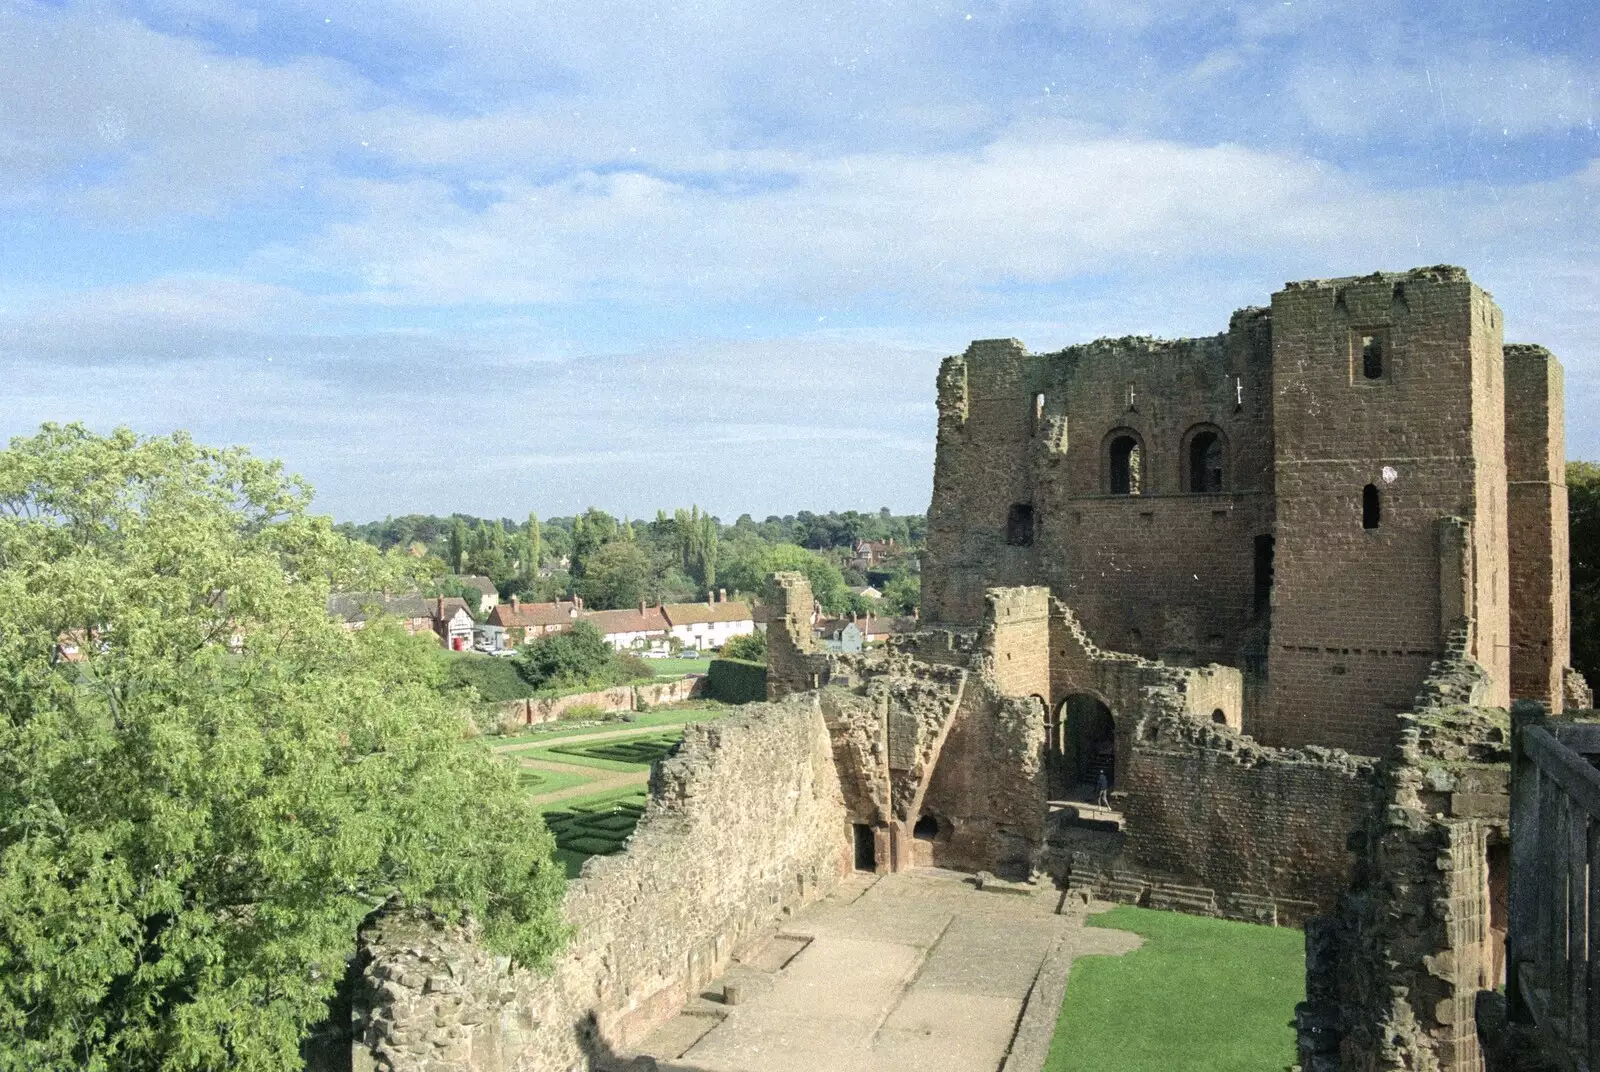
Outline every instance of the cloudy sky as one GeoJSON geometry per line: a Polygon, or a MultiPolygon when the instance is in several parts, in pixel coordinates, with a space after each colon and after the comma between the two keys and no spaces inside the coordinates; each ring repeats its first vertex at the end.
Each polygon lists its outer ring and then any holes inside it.
{"type": "Polygon", "coordinates": [[[1510,338],[1547,343],[1567,363],[1570,454],[1600,458],[1600,139],[1600,20],[1588,0],[1265,0],[1227,5],[1197,1],[688,0],[481,0],[0,2],[0,435],[68,419],[250,445],[311,479],[321,508],[347,520],[414,511],[562,515],[592,504],[635,515],[694,501],[727,517],[811,508],[926,508],[931,478],[934,367],[973,337],[1016,336],[1041,351],[1106,334],[1207,335],[1290,279],[1457,262],[1498,298],[1510,338]]]}

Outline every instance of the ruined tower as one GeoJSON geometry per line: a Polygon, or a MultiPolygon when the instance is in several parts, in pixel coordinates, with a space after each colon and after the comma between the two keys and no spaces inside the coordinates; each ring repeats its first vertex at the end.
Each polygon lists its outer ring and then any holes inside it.
{"type": "Polygon", "coordinates": [[[1459,268],[1444,267],[1288,284],[1265,309],[1240,310],[1222,335],[1185,340],[1107,339],[1035,356],[1013,340],[978,341],[940,368],[938,450],[923,584],[926,618],[955,627],[978,623],[989,586],[1043,584],[1071,608],[1100,646],[1184,666],[1218,662],[1245,671],[1245,730],[1271,745],[1321,744],[1381,755],[1433,662],[1455,646],[1489,671],[1491,704],[1527,696],[1559,708],[1568,643],[1560,365],[1540,347],[1503,347],[1501,311],[1459,268]]]}

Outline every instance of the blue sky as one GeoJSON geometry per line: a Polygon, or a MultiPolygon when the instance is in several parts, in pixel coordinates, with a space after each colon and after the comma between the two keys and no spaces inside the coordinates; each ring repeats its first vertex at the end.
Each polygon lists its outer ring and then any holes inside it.
{"type": "Polygon", "coordinates": [[[924,509],[931,485],[934,368],[973,337],[1018,336],[1039,352],[1106,334],[1198,335],[1222,331],[1232,308],[1263,302],[1286,280],[1446,262],[1464,265],[1505,309],[1508,339],[1545,342],[1568,366],[1569,454],[1600,459],[1600,288],[1599,21],[1588,2],[1260,2],[1225,6],[1181,0],[655,3],[405,0],[53,3],[0,0],[0,435],[70,418],[252,446],[312,480],[322,509],[352,520],[413,511],[568,514],[591,503],[635,515],[695,501],[725,516],[833,508],[924,509]]]}

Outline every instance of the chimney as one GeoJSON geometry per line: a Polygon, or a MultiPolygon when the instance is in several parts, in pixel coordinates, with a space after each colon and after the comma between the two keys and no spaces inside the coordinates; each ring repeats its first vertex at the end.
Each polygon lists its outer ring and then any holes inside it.
{"type": "Polygon", "coordinates": [[[515,593],[511,597],[511,609],[515,614],[519,609],[519,598],[515,593]]]}
{"type": "Polygon", "coordinates": [[[920,608],[917,606],[913,606],[912,615],[913,620],[916,621],[920,619],[919,610],[920,608]]]}
{"type": "Polygon", "coordinates": [[[436,617],[441,620],[444,618],[444,598],[441,594],[436,597],[436,617]]]}
{"type": "Polygon", "coordinates": [[[725,588],[719,588],[718,593],[718,603],[727,603],[727,592],[725,588]]]}
{"type": "Polygon", "coordinates": [[[707,597],[707,601],[708,605],[714,605],[715,601],[715,592],[708,588],[707,597]]]}
{"type": "Polygon", "coordinates": [[[638,605],[639,616],[643,617],[646,612],[646,601],[641,598],[638,605]]]}

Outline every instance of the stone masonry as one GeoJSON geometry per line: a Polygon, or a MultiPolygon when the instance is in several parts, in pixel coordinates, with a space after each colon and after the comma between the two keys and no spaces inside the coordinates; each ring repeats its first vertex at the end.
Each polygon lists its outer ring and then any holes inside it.
{"type": "Polygon", "coordinates": [[[984,591],[997,586],[1042,585],[1069,607],[1101,645],[1170,664],[1234,666],[1245,674],[1244,731],[1271,745],[1318,744],[1377,757],[1396,741],[1399,720],[1454,632],[1470,621],[1466,654],[1489,671],[1490,702],[1504,707],[1514,695],[1561,709],[1568,647],[1561,368],[1541,347],[1501,345],[1501,311],[1459,268],[1443,267],[1287,284],[1266,308],[1242,310],[1220,336],[1189,340],[1114,339],[1035,356],[1010,339],[976,342],[940,369],[938,450],[924,579],[925,617],[931,624],[973,628],[982,620],[984,591]]]}
{"type": "Polygon", "coordinates": [[[404,911],[381,916],[362,932],[363,987],[357,998],[356,1069],[389,1072],[536,1072],[587,1069],[670,1019],[699,988],[727,967],[736,948],[776,919],[826,895],[848,867],[848,825],[822,714],[815,695],[779,705],[758,705],[721,721],[689,726],[681,749],[652,770],[651,803],[623,855],[592,858],[566,893],[565,914],[574,938],[547,975],[511,967],[479,946],[472,932],[404,911]]]}

